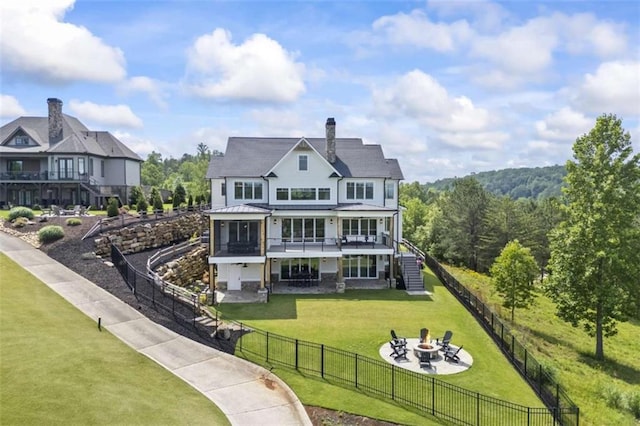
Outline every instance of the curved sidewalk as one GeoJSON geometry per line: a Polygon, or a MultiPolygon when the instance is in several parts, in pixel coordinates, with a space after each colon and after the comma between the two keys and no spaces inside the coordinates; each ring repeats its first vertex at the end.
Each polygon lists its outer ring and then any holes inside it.
{"type": "Polygon", "coordinates": [[[44,253],[16,237],[0,232],[0,250],[88,316],[98,321],[110,332],[131,347],[155,361],[202,393],[219,407],[233,425],[312,425],[311,421],[299,400],[287,385],[267,370],[244,360],[195,342],[151,321],[136,310],[101,288],[49,257],[44,253]]]}

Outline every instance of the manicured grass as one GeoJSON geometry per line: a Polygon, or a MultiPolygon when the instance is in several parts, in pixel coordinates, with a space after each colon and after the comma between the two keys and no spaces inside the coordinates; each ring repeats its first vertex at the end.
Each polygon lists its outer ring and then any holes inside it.
{"type": "MultiPolygon", "coordinates": [[[[433,296],[409,296],[402,290],[348,290],[345,294],[315,295],[272,295],[268,304],[222,304],[217,308],[223,316],[241,321],[248,325],[282,335],[327,345],[379,360],[379,348],[390,340],[389,330],[394,328],[399,335],[418,338],[421,327],[428,327],[434,338],[443,335],[446,330],[452,330],[454,334],[452,344],[464,346],[474,358],[474,365],[467,371],[456,375],[438,376],[440,380],[478,392],[529,407],[543,407],[542,403],[511,366],[480,326],[426,268],[425,283],[427,289],[433,292],[433,296]]],[[[379,401],[350,405],[347,411],[344,398],[332,397],[317,389],[317,380],[298,384],[297,394],[305,404],[317,405],[377,418],[384,418],[402,410],[398,408],[389,413],[388,407],[382,408],[379,401]]],[[[406,419],[388,419],[400,423],[407,423],[406,419]]]]}
{"type": "Polygon", "coordinates": [[[0,424],[214,424],[219,425],[230,424],[223,413],[209,400],[168,371],[124,344],[104,329],[101,333],[94,322],[0,252],[0,334],[2,341],[0,348],[0,424]]]}
{"type": "MultiPolygon", "coordinates": [[[[613,408],[608,405],[609,395],[618,391],[628,398],[633,391],[640,394],[640,322],[636,320],[618,325],[618,335],[604,340],[605,362],[596,361],[593,356],[595,348],[595,337],[590,337],[581,329],[573,327],[555,316],[555,304],[547,297],[542,295],[537,298],[535,305],[528,309],[517,309],[515,313],[515,332],[518,338],[533,354],[536,359],[551,368],[571,399],[580,407],[580,425],[600,425],[605,424],[628,425],[637,425],[638,421],[624,408],[613,408]]],[[[448,271],[468,287],[476,288],[488,304],[495,304],[495,312],[501,311],[501,298],[494,291],[489,277],[475,272],[453,267],[447,267],[448,271]]],[[[504,310],[504,317],[510,318],[509,310],[504,310]]]]}

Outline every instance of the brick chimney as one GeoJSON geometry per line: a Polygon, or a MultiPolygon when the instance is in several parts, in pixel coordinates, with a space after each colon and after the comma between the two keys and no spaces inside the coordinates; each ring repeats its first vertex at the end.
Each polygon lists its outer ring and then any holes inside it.
{"type": "Polygon", "coordinates": [[[54,144],[62,140],[63,136],[63,127],[62,108],[63,102],[56,98],[47,98],[48,108],[48,121],[49,143],[54,144]]]}
{"type": "Polygon", "coordinates": [[[328,118],[326,124],[326,155],[327,159],[330,163],[334,163],[336,160],[336,142],[335,138],[336,128],[336,123],[334,118],[328,118]]]}

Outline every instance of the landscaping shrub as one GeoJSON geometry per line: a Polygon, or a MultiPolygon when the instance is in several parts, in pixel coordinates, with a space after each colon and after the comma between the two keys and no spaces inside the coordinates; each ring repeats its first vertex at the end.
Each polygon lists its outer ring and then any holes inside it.
{"type": "Polygon", "coordinates": [[[32,206],[32,210],[37,211],[41,211],[42,209],[40,205],[39,204],[35,204],[32,206]]]}
{"type": "Polygon", "coordinates": [[[600,392],[601,396],[609,407],[616,409],[622,408],[623,402],[623,393],[614,385],[609,384],[605,384],[600,387],[600,392]]]}
{"type": "Polygon", "coordinates": [[[143,198],[141,198],[138,202],[137,206],[137,210],[140,212],[146,212],[148,209],[148,205],[147,201],[143,198]]]}
{"type": "Polygon", "coordinates": [[[61,226],[54,225],[49,225],[42,228],[38,232],[38,240],[43,243],[50,243],[55,241],[64,237],[64,232],[61,226]]]}
{"type": "Polygon", "coordinates": [[[627,394],[627,407],[629,411],[633,414],[636,419],[640,419],[640,392],[632,391],[627,394]]]}
{"type": "Polygon", "coordinates": [[[34,215],[34,211],[29,208],[25,207],[15,207],[10,210],[8,217],[8,220],[11,221],[19,217],[23,217],[29,219],[33,219],[34,215]]]}
{"type": "Polygon", "coordinates": [[[81,219],[77,218],[70,218],[66,220],[66,225],[69,226],[78,226],[82,224],[82,223],[81,219]]]}
{"type": "Polygon", "coordinates": [[[13,222],[13,227],[17,228],[21,228],[28,224],[29,221],[30,220],[24,217],[17,217],[13,222]]]}
{"type": "Polygon", "coordinates": [[[111,198],[107,207],[107,216],[110,217],[114,217],[119,215],[119,207],[117,199],[113,198],[111,198]]]}

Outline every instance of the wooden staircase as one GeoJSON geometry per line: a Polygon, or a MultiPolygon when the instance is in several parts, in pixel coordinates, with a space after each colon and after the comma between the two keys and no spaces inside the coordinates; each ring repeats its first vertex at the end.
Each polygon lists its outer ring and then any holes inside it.
{"type": "Polygon", "coordinates": [[[403,252],[400,258],[400,262],[407,292],[424,291],[424,285],[420,268],[418,267],[416,255],[412,253],[403,252]]]}

